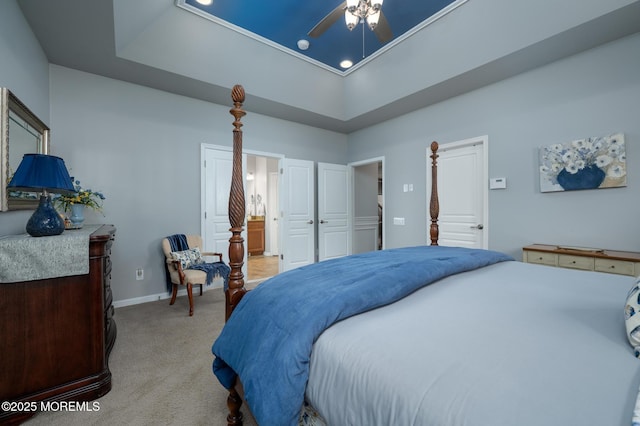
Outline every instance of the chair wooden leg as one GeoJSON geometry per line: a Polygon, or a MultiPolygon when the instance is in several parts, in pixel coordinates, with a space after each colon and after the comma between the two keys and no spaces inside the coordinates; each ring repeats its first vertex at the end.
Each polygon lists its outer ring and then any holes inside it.
{"type": "Polygon", "coordinates": [[[177,294],[178,289],[178,285],[177,284],[173,284],[172,287],[172,296],[170,301],[170,305],[173,305],[175,302],[177,294]]]}
{"type": "Polygon", "coordinates": [[[193,316],[193,303],[192,284],[193,283],[189,282],[187,284],[187,288],[189,303],[190,310],[189,311],[189,316],[193,316]]]}
{"type": "Polygon", "coordinates": [[[200,288],[200,296],[204,295],[203,294],[203,284],[199,284],[200,288]]]}

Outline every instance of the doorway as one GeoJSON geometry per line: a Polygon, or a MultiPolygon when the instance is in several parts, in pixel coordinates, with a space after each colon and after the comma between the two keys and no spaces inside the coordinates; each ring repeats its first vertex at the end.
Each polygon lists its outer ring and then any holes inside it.
{"type": "Polygon", "coordinates": [[[247,238],[246,242],[248,255],[247,260],[247,283],[261,281],[276,275],[279,271],[280,238],[279,225],[279,187],[278,182],[279,158],[247,153],[245,186],[246,190],[247,238]]]}
{"type": "MultiPolygon", "coordinates": [[[[318,260],[350,254],[351,246],[352,189],[349,166],[344,166],[318,163],[318,171],[321,175],[321,181],[316,189],[315,178],[315,162],[307,160],[288,159],[282,155],[248,150],[243,152],[242,161],[245,173],[244,186],[246,218],[242,235],[244,241],[245,255],[242,270],[247,282],[260,282],[278,273],[313,263],[318,260]],[[319,245],[321,253],[316,245],[316,233],[323,239],[319,245]],[[316,196],[320,206],[316,209],[316,196]],[[322,190],[320,195],[315,193],[318,189],[322,190]],[[336,187],[343,190],[329,190],[336,187]],[[321,215],[320,220],[315,219],[317,215],[321,215]]],[[[205,250],[222,253],[226,262],[229,243],[228,196],[231,184],[232,152],[228,147],[203,144],[200,151],[203,159],[201,171],[202,201],[203,208],[201,229],[205,250]]]]}
{"type": "Polygon", "coordinates": [[[352,237],[353,241],[352,248],[353,254],[384,249],[384,158],[381,157],[350,164],[353,171],[353,232],[352,237]]]}

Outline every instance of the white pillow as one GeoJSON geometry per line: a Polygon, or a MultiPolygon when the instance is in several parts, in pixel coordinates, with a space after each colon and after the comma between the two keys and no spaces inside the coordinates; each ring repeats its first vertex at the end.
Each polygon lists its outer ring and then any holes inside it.
{"type": "Polygon", "coordinates": [[[192,265],[204,263],[204,259],[202,258],[200,250],[197,247],[192,249],[182,251],[172,252],[170,253],[173,260],[180,261],[183,269],[187,269],[192,265]]]}
{"type": "Polygon", "coordinates": [[[634,348],[635,356],[640,358],[640,277],[638,277],[634,285],[628,293],[624,313],[625,323],[628,340],[634,348]]]}

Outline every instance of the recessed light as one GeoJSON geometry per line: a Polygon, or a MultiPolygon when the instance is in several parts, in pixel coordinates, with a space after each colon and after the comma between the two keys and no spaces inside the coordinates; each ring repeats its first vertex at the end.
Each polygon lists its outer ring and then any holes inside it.
{"type": "Polygon", "coordinates": [[[307,50],[309,47],[309,41],[304,39],[301,39],[297,41],[297,45],[300,50],[307,50]]]}
{"type": "Polygon", "coordinates": [[[353,62],[350,60],[344,60],[340,62],[340,67],[345,68],[343,69],[351,68],[349,67],[353,66],[353,62]]]}
{"type": "Polygon", "coordinates": [[[195,0],[199,3],[205,6],[211,5],[213,2],[213,0],[195,0]]]}

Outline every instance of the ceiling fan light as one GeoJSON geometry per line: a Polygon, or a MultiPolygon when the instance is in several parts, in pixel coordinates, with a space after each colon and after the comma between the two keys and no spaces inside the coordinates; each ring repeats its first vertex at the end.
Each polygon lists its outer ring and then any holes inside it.
{"type": "Polygon", "coordinates": [[[382,6],[383,2],[383,0],[371,0],[371,8],[376,11],[380,10],[382,6]]]}
{"type": "Polygon", "coordinates": [[[357,25],[359,21],[359,17],[353,14],[347,10],[346,12],[345,10],[345,21],[347,26],[349,30],[353,30],[353,28],[357,25]]]}
{"type": "Polygon", "coordinates": [[[379,9],[377,12],[371,14],[366,18],[368,25],[371,30],[373,30],[376,28],[379,21],[380,13],[379,9]]]}
{"type": "Polygon", "coordinates": [[[359,3],[359,0],[346,0],[346,2],[347,10],[353,13],[358,7],[359,3]]]}

